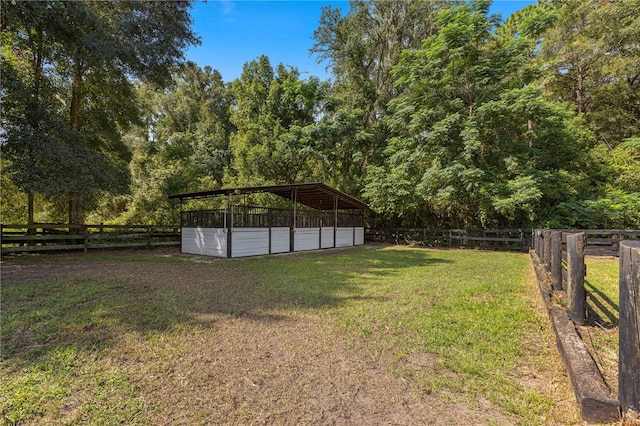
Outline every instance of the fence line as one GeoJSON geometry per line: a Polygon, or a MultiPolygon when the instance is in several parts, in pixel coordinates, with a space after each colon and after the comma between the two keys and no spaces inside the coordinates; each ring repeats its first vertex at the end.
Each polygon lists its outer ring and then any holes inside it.
{"type": "MultiPolygon", "coordinates": [[[[586,291],[584,285],[584,278],[587,273],[584,258],[588,248],[588,235],[596,235],[594,246],[611,245],[605,254],[619,254],[619,342],[618,365],[618,397],[623,416],[626,410],[640,411],[640,238],[640,231],[590,230],[575,232],[544,230],[533,230],[533,249],[549,273],[554,290],[567,290],[567,312],[574,323],[581,325],[586,321],[586,291]],[[599,238],[603,235],[615,236],[607,238],[599,238]],[[626,237],[635,239],[622,240],[626,237]]],[[[602,254],[597,249],[591,254],[602,254]]]]}
{"type": "Polygon", "coordinates": [[[399,228],[393,229],[365,228],[365,241],[411,245],[412,244],[433,247],[447,247],[452,248],[456,247],[477,248],[498,250],[528,251],[530,243],[530,230],[524,229],[446,229],[424,228],[399,228]]]}
{"type": "Polygon", "coordinates": [[[102,224],[90,225],[45,224],[23,225],[0,224],[2,246],[1,251],[2,255],[16,253],[68,250],[81,250],[113,248],[131,248],[167,246],[180,245],[180,228],[176,226],[152,225],[108,225],[102,224]]]}

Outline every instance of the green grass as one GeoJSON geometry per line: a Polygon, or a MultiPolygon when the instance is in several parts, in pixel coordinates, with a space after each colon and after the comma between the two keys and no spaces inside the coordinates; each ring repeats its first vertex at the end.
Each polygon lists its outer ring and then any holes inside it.
{"type": "Polygon", "coordinates": [[[602,324],[609,324],[617,327],[619,320],[618,308],[619,300],[619,258],[588,256],[585,261],[587,268],[587,275],[585,279],[585,286],[589,296],[588,303],[592,314],[595,315],[595,319],[602,324]]]}
{"type": "Polygon", "coordinates": [[[607,383],[614,393],[617,394],[617,384],[619,341],[618,327],[619,323],[619,258],[588,256],[585,261],[587,268],[587,275],[585,279],[585,287],[587,294],[588,322],[591,326],[582,328],[583,338],[597,363],[607,383]]]}
{"type": "MultiPolygon", "coordinates": [[[[347,340],[357,351],[365,348],[391,357],[391,373],[407,380],[415,391],[438,395],[441,399],[471,403],[481,396],[527,424],[543,423],[551,417],[554,401],[546,394],[522,385],[517,372],[520,366],[545,369],[545,364],[558,362],[554,350],[531,343],[548,331],[532,305],[529,257],[519,254],[453,250],[449,251],[390,247],[364,247],[329,255],[317,254],[268,257],[194,264],[181,258],[126,253],[48,258],[63,263],[80,259],[86,262],[133,260],[142,264],[170,263],[187,271],[180,283],[168,283],[160,276],[157,286],[138,282],[130,276],[116,278],[105,276],[79,280],[55,280],[2,286],[2,355],[0,401],[4,423],[35,423],[146,424],[147,420],[140,413],[145,405],[154,404],[146,393],[153,389],[143,376],[129,376],[121,350],[135,351],[136,361],[141,367],[180,355],[186,348],[177,345],[177,337],[203,326],[198,318],[203,313],[216,316],[281,315],[299,314],[320,316],[332,325],[338,338],[347,340]],[[188,271],[208,271],[220,281],[216,286],[190,285],[188,271]],[[416,352],[433,355],[433,364],[423,369],[408,368],[408,361],[416,352]]],[[[9,261],[28,266],[28,258],[9,261]]]]}

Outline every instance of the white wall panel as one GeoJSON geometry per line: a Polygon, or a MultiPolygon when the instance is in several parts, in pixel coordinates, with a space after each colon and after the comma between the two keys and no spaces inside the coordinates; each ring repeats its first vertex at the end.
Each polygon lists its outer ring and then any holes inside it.
{"type": "Polygon", "coordinates": [[[353,245],[353,227],[338,227],[336,230],[336,247],[340,247],[351,246],[353,245]]]}
{"type": "Polygon", "coordinates": [[[364,227],[356,227],[355,230],[355,240],[354,245],[363,245],[364,243],[364,227]]]}
{"type": "Polygon", "coordinates": [[[223,257],[227,257],[227,234],[224,229],[220,228],[183,227],[181,234],[181,253],[223,257]]]}
{"type": "Polygon", "coordinates": [[[233,228],[232,237],[232,257],[240,257],[269,254],[269,228],[233,228]]]}
{"type": "Polygon", "coordinates": [[[272,227],[271,230],[271,253],[281,253],[290,251],[290,227],[272,227]]]}
{"type": "Polygon", "coordinates": [[[334,228],[332,227],[322,227],[321,230],[321,248],[330,248],[334,247],[334,228]]]}
{"type": "Polygon", "coordinates": [[[320,241],[319,228],[296,228],[294,234],[294,251],[298,251],[311,250],[319,249],[320,241]]]}

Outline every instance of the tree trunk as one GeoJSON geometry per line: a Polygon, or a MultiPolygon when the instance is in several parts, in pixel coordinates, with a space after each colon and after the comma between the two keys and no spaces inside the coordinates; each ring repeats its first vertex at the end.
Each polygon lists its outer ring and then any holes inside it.
{"type": "MultiPolygon", "coordinates": [[[[80,129],[79,108],[80,109],[82,79],[85,69],[78,60],[74,65],[74,73],[72,87],[72,95],[70,107],[70,128],[79,133],[80,129]]],[[[77,192],[71,192],[69,195],[69,225],[80,225],[84,224],[82,194],[77,192]]]]}
{"type": "Polygon", "coordinates": [[[28,195],[28,213],[27,224],[29,225],[33,225],[34,223],[34,194],[30,192],[26,195],[28,195]]]}
{"type": "MultiPolygon", "coordinates": [[[[34,194],[30,192],[27,194],[28,198],[27,202],[28,204],[28,210],[27,225],[30,226],[34,225],[34,194]]],[[[27,235],[36,235],[36,229],[31,227],[27,227],[27,235]]],[[[31,246],[35,245],[35,241],[30,241],[27,245],[31,246]]]]}

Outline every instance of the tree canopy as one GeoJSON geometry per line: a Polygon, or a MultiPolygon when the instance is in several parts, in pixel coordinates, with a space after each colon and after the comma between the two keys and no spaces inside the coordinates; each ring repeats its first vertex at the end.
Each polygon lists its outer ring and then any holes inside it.
{"type": "MultiPolygon", "coordinates": [[[[322,181],[367,201],[373,209],[370,225],[461,227],[543,226],[564,227],[640,227],[640,12],[634,0],[610,2],[542,1],[514,13],[505,21],[490,14],[488,0],[391,2],[356,0],[344,11],[330,6],[323,9],[310,52],[328,63],[333,79],[305,78],[295,65],[273,64],[265,54],[247,61],[239,78],[226,83],[215,69],[182,62],[185,48],[199,41],[190,26],[189,2],[10,2],[2,9],[2,206],[18,206],[26,195],[30,208],[11,211],[48,221],[59,218],[60,198],[68,199],[69,222],[82,221],[85,215],[95,221],[166,223],[177,221],[176,211],[166,198],[172,193],[230,186],[322,181]],[[34,214],[34,198],[40,206],[34,214]]],[[[3,208],[3,222],[9,213],[3,208]]]]}

